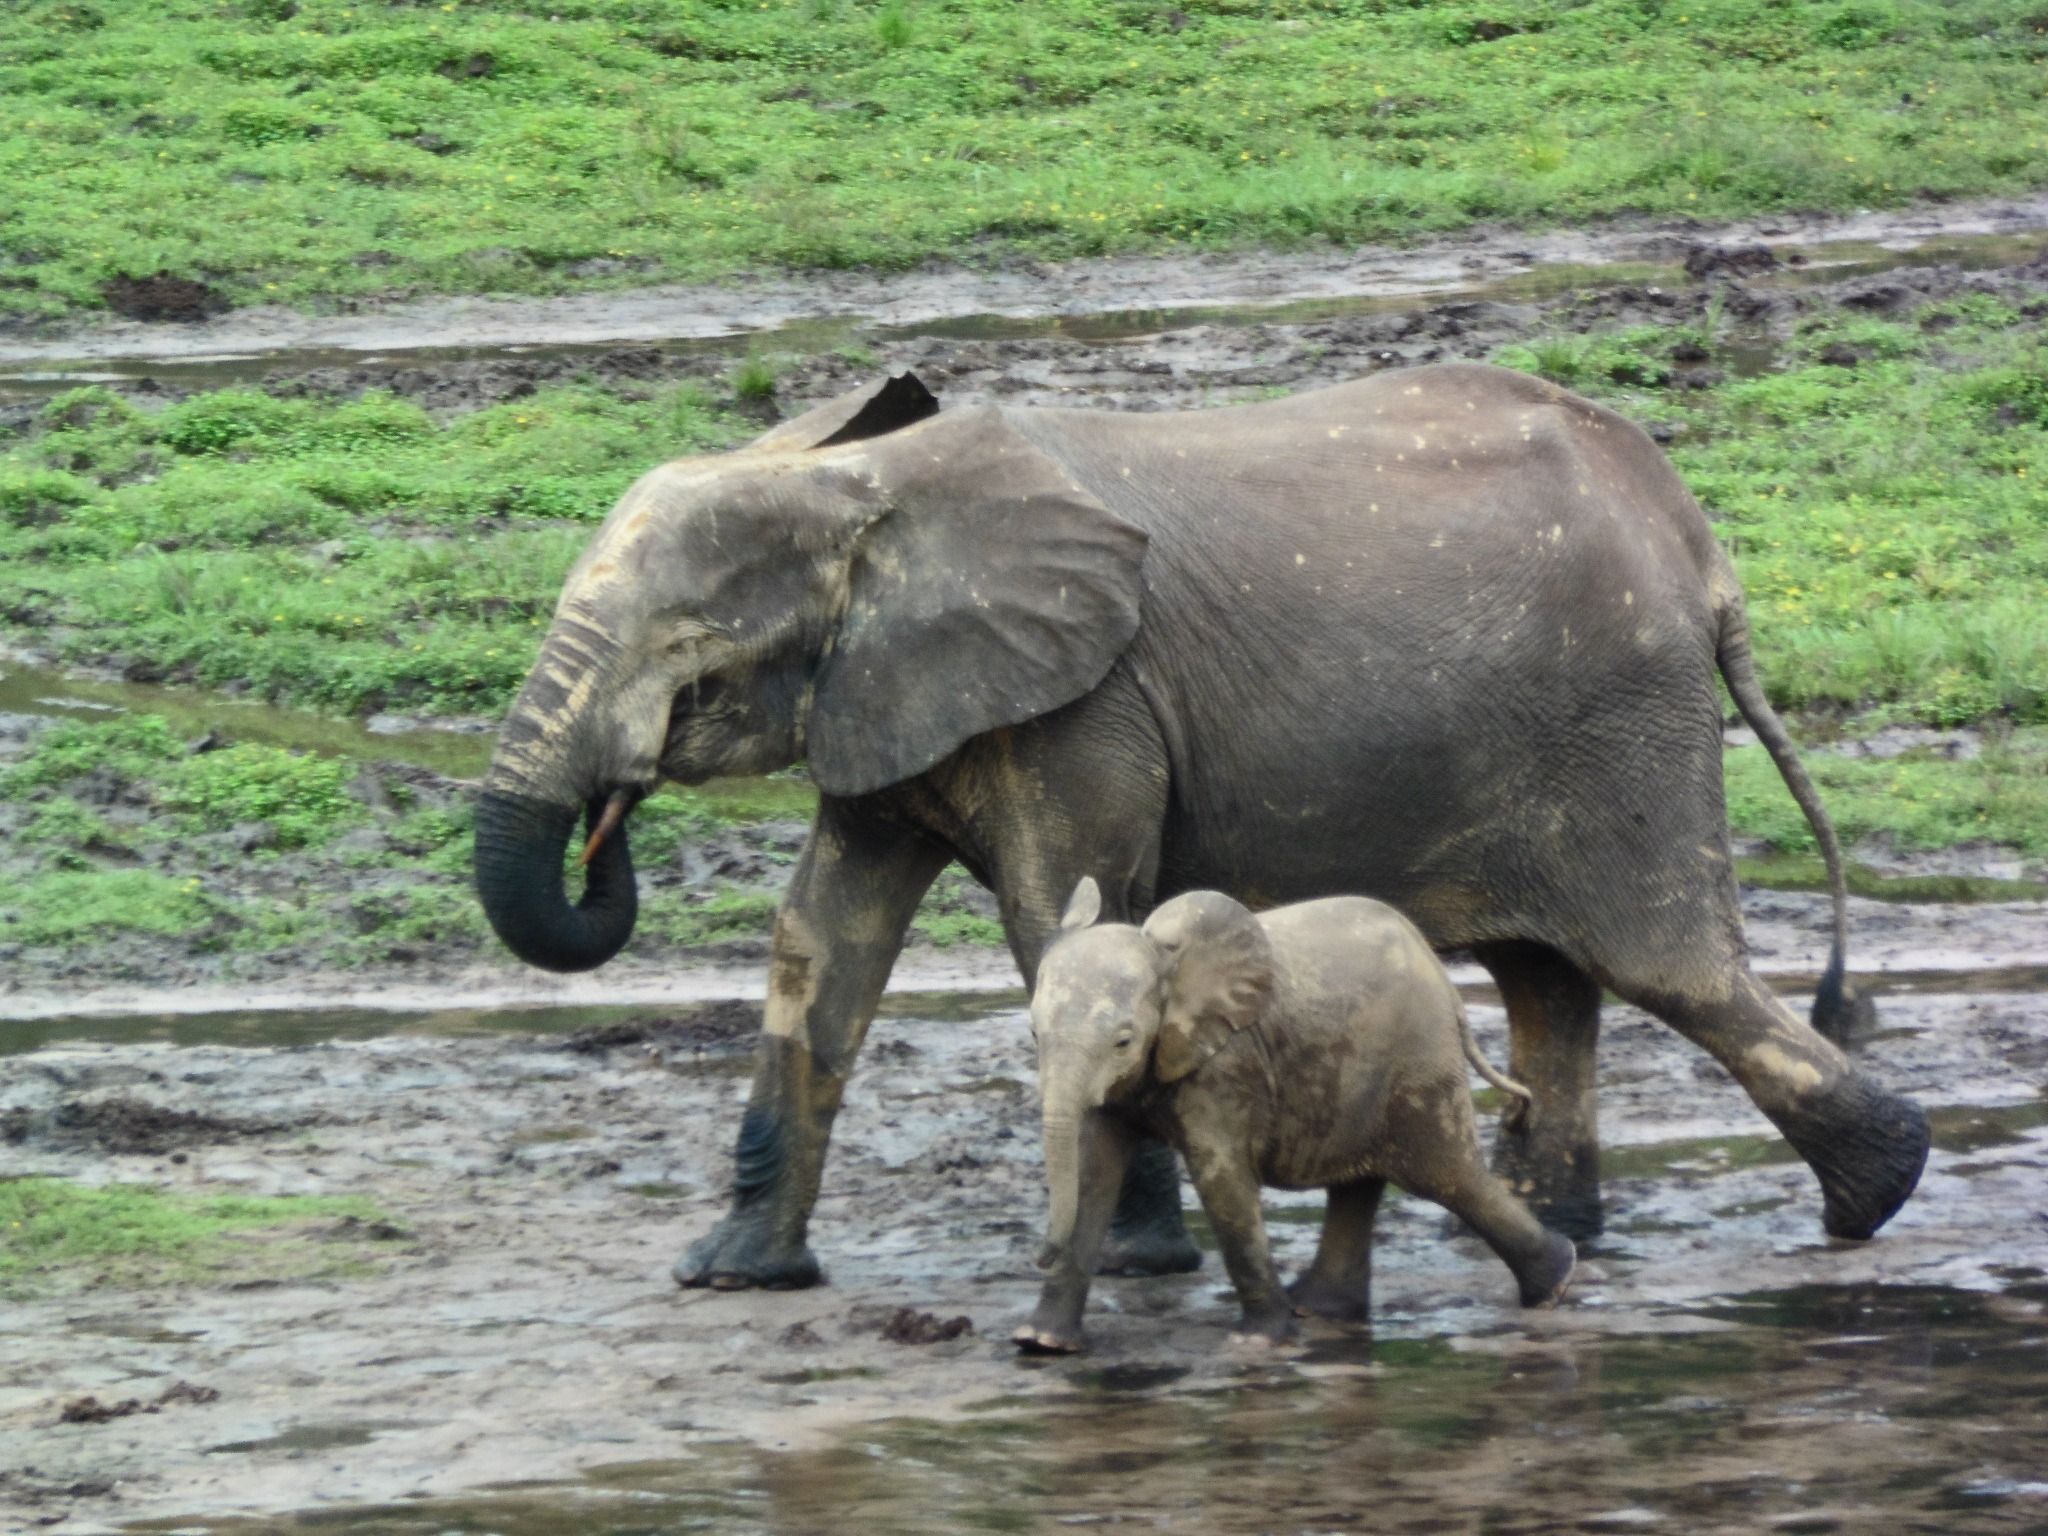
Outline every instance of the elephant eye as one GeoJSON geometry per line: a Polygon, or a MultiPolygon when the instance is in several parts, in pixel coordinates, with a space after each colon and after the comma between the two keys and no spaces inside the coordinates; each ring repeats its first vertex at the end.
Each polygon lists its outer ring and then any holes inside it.
{"type": "Polygon", "coordinates": [[[1127,1033],[1118,1036],[1115,1042],[1115,1048],[1119,1050],[1127,1049],[1133,1044],[1134,1036],[1127,1033]]]}

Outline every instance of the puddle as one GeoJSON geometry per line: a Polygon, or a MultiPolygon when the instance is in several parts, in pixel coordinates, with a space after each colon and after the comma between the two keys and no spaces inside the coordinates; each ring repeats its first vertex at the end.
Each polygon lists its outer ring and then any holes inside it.
{"type": "MultiPolygon", "coordinates": [[[[25,1019],[0,1019],[0,1059],[65,1044],[273,1047],[306,1047],[338,1042],[418,1038],[446,1039],[559,1036],[662,1014],[665,1001],[651,996],[646,1002],[596,1005],[406,1009],[402,1007],[272,1008],[194,1012],[57,1015],[25,1019]]],[[[878,1018],[910,1018],[942,1024],[971,1022],[1018,1011],[1022,992],[1007,988],[988,992],[903,992],[886,995],[876,1012],[878,1018]]],[[[1009,1079],[984,1083],[988,1091],[1001,1091],[1009,1079]]],[[[747,986],[747,997],[758,997],[759,985],[747,986]]]]}
{"type": "Polygon", "coordinates": [[[223,1443],[205,1447],[205,1454],[252,1454],[279,1451],[298,1453],[368,1444],[380,1434],[416,1427],[408,1420],[364,1420],[346,1423],[298,1425],[264,1438],[223,1443]]]}

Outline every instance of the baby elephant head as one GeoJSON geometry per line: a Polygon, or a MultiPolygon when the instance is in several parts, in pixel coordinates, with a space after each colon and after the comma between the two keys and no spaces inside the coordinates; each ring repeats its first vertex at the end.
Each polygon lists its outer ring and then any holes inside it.
{"type": "Polygon", "coordinates": [[[1043,959],[1030,1012],[1037,1045],[1051,1211],[1047,1262],[1070,1243],[1078,1204],[1083,1116],[1133,1094],[1148,1081],[1170,1083],[1185,1077],[1260,1016],[1274,988],[1272,954],[1262,927],[1244,906],[1217,892],[1192,892],[1160,907],[1142,929],[1126,924],[1098,924],[1102,896],[1093,878],[1083,878],[1071,898],[1058,939],[1043,959]]]}

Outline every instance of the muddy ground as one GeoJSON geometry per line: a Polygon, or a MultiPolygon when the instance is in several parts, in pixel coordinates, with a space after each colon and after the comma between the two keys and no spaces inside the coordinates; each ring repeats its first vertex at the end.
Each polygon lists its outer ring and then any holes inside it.
{"type": "MultiPolygon", "coordinates": [[[[757,957],[631,957],[589,978],[554,979],[452,948],[402,968],[229,981],[194,967],[166,991],[127,954],[9,978],[0,1053],[0,1170],[201,1190],[363,1195],[379,1215],[296,1234],[332,1256],[308,1279],[66,1292],[0,1301],[0,1528],[468,1532],[1037,1530],[1108,1524],[1188,1531],[2041,1531],[2048,1522],[2048,910],[2038,903],[1944,907],[1855,902],[1852,964],[1887,990],[1869,1061],[1935,1111],[1937,1149],[1919,1196],[1874,1244],[1823,1240],[1815,1186],[1717,1066],[1630,1009],[1611,1010],[1602,1055],[1610,1221],[1561,1311],[1519,1314],[1505,1270],[1428,1208],[1396,1199],[1384,1215],[1373,1332],[1318,1326],[1277,1358],[1232,1352],[1221,1274],[1099,1285],[1087,1358],[1020,1363],[1003,1340],[1031,1299],[1042,1203],[1027,1034],[1006,956],[984,950],[910,956],[847,1100],[813,1233],[831,1285],[780,1295],[677,1292],[667,1265],[721,1210],[748,1067],[748,1010],[695,1011],[709,999],[759,996],[757,957]]],[[[1726,340],[1694,369],[1755,368],[1801,319],[1841,309],[1893,314],[1974,289],[2048,304],[2042,208],[2013,207],[1773,229],[1632,229],[1580,251],[1487,234],[1414,253],[1147,268],[847,279],[792,295],[606,297],[317,321],[235,314],[180,334],[133,327],[12,347],[0,416],[81,375],[56,359],[91,357],[116,386],[162,397],[235,379],[338,395],[390,387],[440,411],[464,410],[581,373],[630,388],[725,371],[728,332],[832,314],[834,329],[789,331],[780,413],[874,373],[822,348],[851,339],[949,397],[1167,408],[1234,399],[1561,332],[1725,316],[1726,340]],[[1171,314],[1167,307],[1284,302],[1251,314],[1171,314]],[[359,350],[432,346],[461,337],[469,354],[359,350]]],[[[1758,961],[1795,990],[1824,956],[1825,904],[1803,893],[1745,895],[1758,961]]],[[[1268,1208],[1283,1265],[1306,1262],[1318,1196],[1273,1195],[1268,1208]]],[[[1475,1026],[1498,1061],[1503,1019],[1475,984],[1475,1026]]],[[[1968,873],[2009,858],[1988,848],[1959,856],[1968,873]]]]}
{"type": "MultiPolygon", "coordinates": [[[[1520,1314],[1506,1271],[1429,1207],[1397,1199],[1383,1220],[1374,1331],[1311,1325],[1301,1345],[1270,1359],[1226,1345],[1232,1311],[1215,1261],[1188,1279],[1100,1283],[1089,1357],[1020,1362],[1004,1339],[1031,1302],[1043,1208],[1028,1036],[1015,995],[895,998],[875,1027],[844,1111],[813,1233],[831,1284],[788,1295],[679,1292],[666,1266],[724,1207],[730,1144],[749,1073],[754,1004],[458,1017],[251,1015],[125,1030],[122,1019],[16,1026],[0,1080],[0,1173],[151,1182],[186,1191],[363,1195],[377,1217],[317,1223],[310,1237],[335,1259],[315,1280],[57,1293],[9,1303],[0,1335],[0,1527],[300,1530],[312,1511],[368,1531],[1029,1530],[1102,1520],[1180,1530],[2040,1530],[2048,1504],[2048,956],[2039,942],[1997,970],[1894,973],[1866,1054],[1877,1072],[1933,1109],[1938,1147],[1918,1197],[1874,1244],[1823,1240],[1815,1185],[1715,1064],[1631,1009],[1609,1011],[1602,1060],[1610,1219],[1561,1311],[1520,1314]]],[[[1979,939],[1938,907],[1859,911],[1858,951],[1872,967],[1959,957],[1979,939]]],[[[1810,969],[1825,938],[1811,897],[1767,895],[1752,918],[1774,964],[1810,969]]],[[[1282,1263],[1307,1261],[1319,1196],[1275,1193],[1268,1205],[1282,1263]]],[[[1482,1045],[1504,1056],[1504,1018],[1474,989],[1482,1045]]]]}

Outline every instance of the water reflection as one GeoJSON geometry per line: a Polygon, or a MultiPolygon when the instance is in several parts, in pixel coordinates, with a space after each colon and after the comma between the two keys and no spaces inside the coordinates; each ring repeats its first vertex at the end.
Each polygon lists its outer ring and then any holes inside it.
{"type": "Polygon", "coordinates": [[[2041,1529],[2048,1520],[2048,1329],[2048,1286],[2034,1280],[1989,1295],[1934,1286],[1816,1285],[1723,1298],[1671,1316],[1679,1332],[1617,1337],[1507,1327],[1487,1336],[1344,1338],[1183,1390],[1184,1367],[1140,1360],[1074,1368],[1075,1391],[1052,1402],[999,1401],[951,1422],[896,1421],[855,1430],[827,1449],[784,1454],[716,1444],[685,1462],[605,1467],[578,1486],[518,1490],[462,1501],[306,1513],[276,1520],[159,1522],[142,1530],[352,1531],[371,1536],[666,1532],[1039,1531],[1107,1524],[1206,1532],[1329,1531],[1530,1533],[1604,1529],[1761,1530],[2041,1529]]]}

